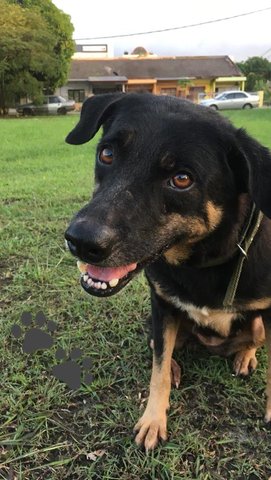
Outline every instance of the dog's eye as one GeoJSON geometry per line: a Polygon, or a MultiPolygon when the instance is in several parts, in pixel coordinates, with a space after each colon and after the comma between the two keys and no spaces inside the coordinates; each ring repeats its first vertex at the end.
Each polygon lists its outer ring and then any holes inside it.
{"type": "Polygon", "coordinates": [[[180,172],[169,180],[169,186],[171,186],[173,188],[183,190],[188,189],[193,183],[193,179],[188,173],[180,172]]]}
{"type": "Polygon", "coordinates": [[[113,158],[113,153],[111,149],[106,147],[101,150],[99,154],[99,160],[103,163],[108,165],[112,164],[113,158]]]}

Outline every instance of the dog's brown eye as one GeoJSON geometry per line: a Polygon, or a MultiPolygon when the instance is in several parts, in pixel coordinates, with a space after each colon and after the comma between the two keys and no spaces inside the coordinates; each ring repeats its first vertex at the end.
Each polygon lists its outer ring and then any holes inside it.
{"type": "Polygon", "coordinates": [[[99,160],[103,163],[107,164],[108,165],[112,164],[113,158],[113,153],[111,149],[109,148],[103,148],[100,153],[99,156],[99,160]]]}
{"type": "Polygon", "coordinates": [[[185,173],[179,173],[173,177],[169,180],[169,185],[174,188],[181,189],[179,190],[184,190],[188,188],[193,184],[193,180],[191,176],[189,174],[185,173]]]}

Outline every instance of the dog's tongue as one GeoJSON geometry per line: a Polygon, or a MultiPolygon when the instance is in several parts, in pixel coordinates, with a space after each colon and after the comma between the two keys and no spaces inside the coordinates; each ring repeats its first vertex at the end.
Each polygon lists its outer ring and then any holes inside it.
{"type": "Polygon", "coordinates": [[[107,282],[114,279],[120,279],[127,275],[130,272],[136,269],[137,265],[138,264],[135,263],[131,264],[114,268],[110,267],[100,267],[93,265],[87,264],[87,271],[90,277],[99,280],[107,282]]]}

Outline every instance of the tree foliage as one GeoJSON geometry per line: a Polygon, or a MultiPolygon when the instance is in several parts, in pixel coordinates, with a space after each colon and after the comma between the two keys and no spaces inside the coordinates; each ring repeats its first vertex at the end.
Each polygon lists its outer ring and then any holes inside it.
{"type": "Polygon", "coordinates": [[[1,33],[0,38],[0,108],[3,113],[19,97],[26,96],[36,99],[41,98],[44,91],[54,91],[56,87],[65,83],[67,76],[71,56],[74,50],[74,46],[72,38],[73,28],[69,17],[52,4],[51,0],[23,0],[19,1],[7,0],[0,0],[0,29],[1,33]]]}
{"type": "Polygon", "coordinates": [[[271,79],[271,63],[266,58],[254,56],[249,58],[245,61],[238,63],[238,66],[241,70],[247,77],[246,88],[247,90],[251,91],[259,89],[271,79]]]}

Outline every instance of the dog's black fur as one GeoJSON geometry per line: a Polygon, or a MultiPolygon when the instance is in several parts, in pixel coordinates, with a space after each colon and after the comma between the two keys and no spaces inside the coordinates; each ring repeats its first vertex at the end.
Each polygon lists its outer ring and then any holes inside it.
{"type": "MultiPolygon", "coordinates": [[[[154,348],[154,383],[158,384],[163,375],[167,384],[168,367],[178,330],[206,329],[207,334],[226,339],[229,344],[238,321],[238,332],[256,318],[263,318],[268,339],[270,339],[271,273],[271,159],[270,152],[241,129],[237,129],[227,120],[212,110],[172,97],[160,97],[149,94],[108,94],[90,98],[84,103],[80,121],[67,138],[67,143],[80,144],[88,142],[103,125],[103,135],[98,144],[95,174],[97,185],[92,199],[73,219],[66,233],[66,238],[72,253],[85,263],[107,269],[133,264],[138,265],[120,280],[116,287],[103,290],[88,286],[82,279],[82,285],[88,293],[101,296],[115,294],[140,270],[144,268],[151,287],[154,348]],[[223,309],[223,300],[239,255],[237,246],[254,203],[265,215],[245,262],[232,308],[223,309]]],[[[151,412],[156,401],[151,387],[150,404],[137,427],[137,443],[145,443],[146,448],[153,448],[160,437],[165,438],[164,404],[157,407],[163,420],[160,424],[151,412]]],[[[271,369],[269,360],[268,401],[266,419],[271,421],[271,369]]],[[[262,344],[262,333],[259,343],[252,338],[238,349],[228,349],[230,353],[262,344]]]]}

